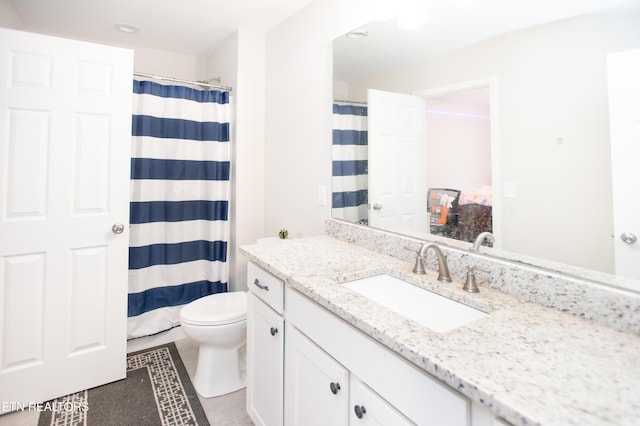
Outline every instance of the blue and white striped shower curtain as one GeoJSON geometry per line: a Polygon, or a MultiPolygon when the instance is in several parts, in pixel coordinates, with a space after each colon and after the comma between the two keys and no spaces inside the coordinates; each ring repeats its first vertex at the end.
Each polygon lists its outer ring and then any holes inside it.
{"type": "Polygon", "coordinates": [[[368,143],[367,106],[343,103],[333,103],[332,178],[332,217],[358,223],[368,224],[368,143]]]}
{"type": "Polygon", "coordinates": [[[206,295],[227,291],[228,279],[227,248],[229,237],[230,155],[230,102],[229,92],[199,90],[187,87],[164,85],[155,82],[134,80],[132,138],[128,318],[128,338],[142,337],[173,328],[179,324],[179,312],[183,305],[206,295]]]}

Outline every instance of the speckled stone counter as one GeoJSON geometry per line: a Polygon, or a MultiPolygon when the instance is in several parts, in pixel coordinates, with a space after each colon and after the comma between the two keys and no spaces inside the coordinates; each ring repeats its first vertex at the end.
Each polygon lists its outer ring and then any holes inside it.
{"type": "Polygon", "coordinates": [[[462,283],[458,278],[448,284],[438,283],[435,272],[428,270],[426,275],[419,276],[412,273],[413,263],[405,261],[327,236],[288,240],[266,239],[240,249],[253,262],[285,281],[286,285],[292,287],[401,356],[471,399],[489,408],[497,415],[515,425],[640,425],[640,337],[567,314],[479,284],[481,293],[471,294],[461,291],[462,283]],[[386,273],[489,313],[486,317],[445,333],[437,333],[389,310],[342,286],[344,281],[386,273]]]}

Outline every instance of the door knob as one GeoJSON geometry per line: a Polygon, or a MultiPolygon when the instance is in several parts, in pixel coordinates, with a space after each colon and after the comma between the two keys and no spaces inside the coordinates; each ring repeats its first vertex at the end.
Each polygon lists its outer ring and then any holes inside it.
{"type": "Polygon", "coordinates": [[[120,223],[115,223],[112,227],[112,232],[115,234],[119,234],[123,233],[124,229],[124,225],[120,223]]]}
{"type": "Polygon", "coordinates": [[[382,205],[378,203],[374,203],[373,205],[373,209],[376,210],[380,210],[382,209],[382,205]]]}
{"type": "Polygon", "coordinates": [[[330,389],[333,395],[337,394],[340,391],[341,387],[339,383],[335,382],[331,382],[330,385],[330,389]]]}
{"type": "Polygon", "coordinates": [[[620,237],[621,237],[622,241],[628,244],[634,244],[637,240],[637,236],[635,235],[636,234],[624,232],[626,233],[622,233],[620,237]]]}

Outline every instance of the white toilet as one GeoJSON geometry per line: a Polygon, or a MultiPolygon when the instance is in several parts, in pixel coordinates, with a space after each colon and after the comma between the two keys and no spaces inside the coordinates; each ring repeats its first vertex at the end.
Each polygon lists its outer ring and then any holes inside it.
{"type": "Polygon", "coordinates": [[[197,393],[206,398],[227,394],[245,387],[246,375],[246,334],[247,294],[243,291],[214,294],[197,299],[182,308],[180,314],[180,321],[182,329],[187,336],[199,344],[199,351],[196,372],[192,381],[197,393]]]}

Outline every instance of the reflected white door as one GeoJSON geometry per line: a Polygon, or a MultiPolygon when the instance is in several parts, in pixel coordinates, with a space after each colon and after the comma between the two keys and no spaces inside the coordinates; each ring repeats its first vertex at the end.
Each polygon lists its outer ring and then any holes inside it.
{"type": "Polygon", "coordinates": [[[129,50],[15,31],[0,29],[0,402],[33,402],[42,401],[123,378],[126,367],[126,329],[129,177],[130,161],[132,54],[129,50]],[[112,225],[123,224],[121,233],[112,232],[112,225]]]}
{"type": "Polygon", "coordinates": [[[640,162],[640,49],[616,53],[608,55],[608,78],[613,186],[614,212],[615,264],[616,274],[626,277],[640,279],[640,240],[640,177],[638,173],[640,162]]]}
{"type": "Polygon", "coordinates": [[[416,96],[369,89],[368,93],[369,151],[369,201],[370,207],[369,222],[371,226],[398,231],[411,231],[414,235],[418,233],[428,233],[427,206],[425,119],[424,98],[416,96]]]}

